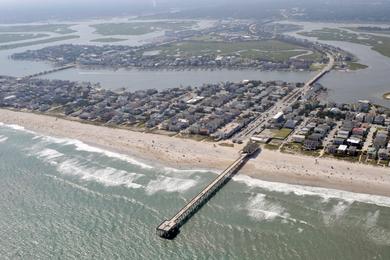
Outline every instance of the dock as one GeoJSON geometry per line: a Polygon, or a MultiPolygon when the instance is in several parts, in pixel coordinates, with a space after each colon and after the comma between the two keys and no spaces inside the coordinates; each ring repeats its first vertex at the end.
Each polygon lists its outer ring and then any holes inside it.
{"type": "Polygon", "coordinates": [[[219,175],[197,195],[188,203],[173,217],[169,220],[165,220],[157,227],[156,231],[157,235],[163,238],[168,239],[173,239],[179,232],[180,227],[188,220],[209,200],[214,196],[216,192],[222,188],[245,164],[251,156],[259,150],[258,146],[252,143],[244,148],[239,157],[236,161],[235,161],[219,175]]]}

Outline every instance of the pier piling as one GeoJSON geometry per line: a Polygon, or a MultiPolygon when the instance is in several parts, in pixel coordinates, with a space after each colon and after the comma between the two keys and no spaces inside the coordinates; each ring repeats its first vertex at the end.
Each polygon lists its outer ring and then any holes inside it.
{"type": "Polygon", "coordinates": [[[244,166],[247,161],[254,153],[258,151],[258,146],[254,144],[251,144],[243,150],[238,159],[234,162],[208,185],[196,196],[179,211],[174,217],[169,220],[165,220],[157,227],[156,231],[157,235],[163,238],[167,239],[171,239],[175,238],[180,231],[180,227],[189,219],[209,200],[213,197],[215,193],[223,187],[231,178],[235,174],[244,166]]]}

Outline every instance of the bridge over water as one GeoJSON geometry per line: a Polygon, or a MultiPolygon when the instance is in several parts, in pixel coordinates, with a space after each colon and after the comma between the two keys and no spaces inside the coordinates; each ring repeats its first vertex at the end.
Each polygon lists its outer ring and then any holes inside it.
{"type": "Polygon", "coordinates": [[[44,71],[30,75],[20,78],[20,80],[33,78],[36,77],[45,75],[53,73],[60,71],[65,70],[76,67],[76,64],[68,64],[63,66],[54,68],[53,69],[44,71]]]}

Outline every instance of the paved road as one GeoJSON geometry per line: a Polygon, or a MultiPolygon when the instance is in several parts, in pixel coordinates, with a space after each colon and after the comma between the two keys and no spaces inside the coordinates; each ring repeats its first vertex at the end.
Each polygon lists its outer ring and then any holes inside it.
{"type": "Polygon", "coordinates": [[[333,56],[329,53],[327,53],[329,60],[328,65],[312,78],[308,81],[306,83],[303,87],[294,91],[288,95],[277,102],[267,111],[258,116],[255,120],[251,122],[248,126],[233,137],[233,140],[237,141],[241,141],[243,142],[253,136],[256,132],[260,132],[274,115],[283,110],[297,101],[301,97],[305,95],[312,87],[312,85],[333,68],[335,60],[333,56]]]}

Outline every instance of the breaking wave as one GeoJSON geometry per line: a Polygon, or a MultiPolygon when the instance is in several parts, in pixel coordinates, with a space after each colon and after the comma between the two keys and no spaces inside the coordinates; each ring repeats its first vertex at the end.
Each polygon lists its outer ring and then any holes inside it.
{"type": "Polygon", "coordinates": [[[368,230],[367,232],[367,236],[375,243],[379,245],[390,246],[390,231],[387,230],[382,228],[375,227],[373,228],[368,230]]]}
{"type": "Polygon", "coordinates": [[[40,158],[44,159],[48,161],[50,161],[57,158],[61,157],[65,154],[63,154],[55,150],[47,148],[39,152],[37,152],[37,156],[40,158]]]}
{"type": "Polygon", "coordinates": [[[305,221],[293,218],[290,215],[284,207],[278,203],[267,200],[266,195],[264,194],[257,194],[251,197],[245,208],[248,212],[249,216],[257,220],[263,220],[270,221],[278,218],[282,219],[282,223],[289,223],[289,222],[311,225],[305,221]]]}
{"type": "Polygon", "coordinates": [[[355,193],[346,191],[316,187],[295,185],[282,183],[264,181],[247,176],[243,175],[237,175],[232,179],[237,182],[245,184],[250,187],[256,187],[264,189],[270,191],[274,191],[283,193],[288,194],[294,194],[300,196],[319,196],[325,200],[334,199],[340,199],[350,203],[359,202],[378,205],[379,206],[390,207],[390,197],[386,197],[377,195],[373,195],[360,193],[355,193]]]}
{"type": "Polygon", "coordinates": [[[286,209],[277,203],[275,203],[271,202],[266,199],[266,195],[262,194],[258,194],[250,198],[246,208],[249,213],[249,217],[250,216],[258,220],[272,220],[276,218],[277,217],[284,217],[283,213],[284,214],[286,209]]]}
{"type": "Polygon", "coordinates": [[[327,225],[329,225],[339,220],[343,216],[347,213],[347,212],[352,204],[353,203],[339,201],[336,205],[335,204],[329,212],[324,212],[323,219],[324,223],[327,225]]]}
{"type": "Polygon", "coordinates": [[[379,245],[383,245],[388,246],[390,245],[390,232],[389,230],[378,225],[378,221],[380,214],[380,210],[377,210],[373,212],[368,212],[366,217],[366,221],[364,224],[365,228],[367,229],[366,234],[367,232],[367,237],[375,243],[379,245]]]}
{"type": "Polygon", "coordinates": [[[367,228],[371,228],[375,226],[376,226],[376,225],[379,217],[380,211],[381,210],[377,210],[373,213],[374,212],[368,212],[367,215],[366,226],[367,228]]]}
{"type": "Polygon", "coordinates": [[[83,180],[90,181],[95,181],[107,186],[123,186],[131,188],[141,188],[142,185],[132,182],[143,175],[135,173],[129,173],[125,171],[116,169],[109,167],[102,169],[91,167],[86,167],[82,165],[76,160],[67,160],[58,164],[57,169],[60,173],[67,175],[71,175],[76,176],[83,180]]]}
{"type": "Polygon", "coordinates": [[[219,172],[214,170],[202,169],[179,169],[168,167],[163,167],[164,172],[169,173],[177,173],[186,174],[203,173],[210,173],[219,174],[219,172]]]}
{"type": "Polygon", "coordinates": [[[191,179],[185,179],[162,176],[160,176],[155,180],[150,181],[146,187],[146,193],[150,195],[151,195],[160,191],[171,192],[183,192],[195,186],[198,182],[197,180],[191,179]]]}
{"type": "Polygon", "coordinates": [[[140,201],[136,200],[133,198],[129,198],[124,196],[112,194],[103,194],[99,192],[92,190],[78,184],[76,184],[70,181],[60,178],[56,176],[45,174],[45,176],[61,182],[73,187],[74,188],[78,189],[90,194],[106,199],[112,198],[124,200],[124,201],[132,203],[137,204],[157,214],[160,212],[157,210],[145,204],[140,201]]]}
{"type": "Polygon", "coordinates": [[[0,135],[0,143],[4,142],[9,139],[7,138],[9,137],[7,137],[0,135]]]}
{"type": "Polygon", "coordinates": [[[146,164],[134,159],[129,156],[109,151],[99,148],[88,145],[79,140],[67,138],[60,138],[42,135],[39,134],[33,131],[28,130],[21,126],[13,124],[5,124],[0,122],[0,126],[6,127],[14,130],[21,131],[34,135],[33,140],[41,139],[41,140],[52,143],[66,145],[72,145],[76,147],[76,150],[102,154],[108,157],[124,161],[140,167],[146,169],[154,169],[151,165],[146,164]]]}
{"type": "Polygon", "coordinates": [[[14,124],[5,124],[1,122],[0,123],[0,127],[4,127],[18,131],[21,131],[32,134],[37,134],[34,132],[26,129],[22,126],[21,126],[14,124]]]}
{"type": "Polygon", "coordinates": [[[81,141],[74,139],[63,138],[59,138],[47,136],[42,136],[42,140],[53,143],[57,144],[66,145],[71,145],[75,146],[77,151],[82,151],[101,154],[110,158],[118,159],[119,160],[125,161],[134,165],[136,165],[144,169],[153,169],[153,167],[149,165],[136,160],[126,155],[106,150],[86,144],[81,141]]]}

